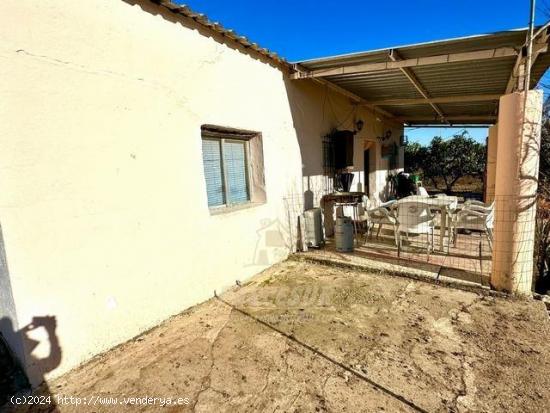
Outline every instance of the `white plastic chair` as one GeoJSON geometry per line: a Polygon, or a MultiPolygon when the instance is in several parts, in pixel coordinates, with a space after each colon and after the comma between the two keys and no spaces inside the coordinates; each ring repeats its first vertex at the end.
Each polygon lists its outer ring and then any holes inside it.
{"type": "Polygon", "coordinates": [[[465,206],[473,206],[486,208],[491,206],[492,204],[491,205],[487,205],[481,201],[472,199],[467,199],[464,203],[465,206]]]}
{"type": "Polygon", "coordinates": [[[470,203],[467,201],[461,209],[451,216],[451,232],[453,243],[456,247],[458,235],[458,230],[463,229],[484,232],[487,237],[489,247],[492,251],[494,220],[494,202],[488,206],[478,201],[474,203],[470,203]]]}
{"type": "Polygon", "coordinates": [[[427,191],[423,186],[419,186],[418,189],[418,194],[419,196],[423,196],[428,197],[429,195],[427,191]]]}
{"type": "Polygon", "coordinates": [[[362,222],[366,222],[367,228],[367,237],[371,234],[374,225],[378,225],[378,229],[376,237],[379,237],[383,225],[391,225],[394,230],[395,241],[397,246],[396,225],[397,221],[388,207],[392,205],[395,201],[385,203],[380,206],[373,206],[373,202],[367,197],[363,195],[363,204],[364,212],[360,215],[360,219],[362,222]]]}
{"type": "Polygon", "coordinates": [[[472,199],[468,199],[463,203],[458,205],[455,212],[459,212],[457,210],[468,209],[476,210],[480,212],[485,212],[489,213],[494,207],[494,201],[490,204],[485,204],[484,202],[472,199]]]}
{"type": "Polygon", "coordinates": [[[426,234],[427,238],[427,257],[429,260],[429,256],[433,249],[434,243],[434,215],[431,213],[429,204],[427,203],[416,201],[397,203],[397,236],[399,252],[402,250],[402,240],[401,233],[405,233],[408,240],[409,234],[415,234],[419,235],[426,234]]]}

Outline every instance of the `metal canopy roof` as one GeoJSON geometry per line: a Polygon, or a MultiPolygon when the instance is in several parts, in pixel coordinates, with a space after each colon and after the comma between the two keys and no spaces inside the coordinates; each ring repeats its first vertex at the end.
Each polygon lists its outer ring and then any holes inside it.
{"type": "MultiPolygon", "coordinates": [[[[387,117],[409,124],[449,123],[458,124],[494,124],[498,110],[498,100],[501,95],[517,90],[522,83],[523,70],[526,53],[527,28],[509,31],[391,48],[309,60],[295,63],[292,79],[312,78],[337,89],[362,104],[370,107],[387,117]]],[[[531,77],[531,87],[535,87],[550,64],[550,54],[548,50],[548,24],[535,29],[534,49],[531,77]]]]}

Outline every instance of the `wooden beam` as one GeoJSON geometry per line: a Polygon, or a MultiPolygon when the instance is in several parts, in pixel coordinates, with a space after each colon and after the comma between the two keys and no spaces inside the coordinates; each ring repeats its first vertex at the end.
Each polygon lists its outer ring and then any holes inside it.
{"type": "Polygon", "coordinates": [[[520,68],[525,64],[523,63],[525,59],[523,55],[523,52],[520,52],[517,56],[516,60],[513,67],[505,90],[505,94],[508,94],[512,92],[517,84],[518,84],[519,72],[520,68]]]}
{"type": "MultiPolygon", "coordinates": [[[[457,116],[448,116],[444,119],[450,122],[455,121],[459,121],[464,123],[473,122],[478,122],[490,123],[496,121],[497,117],[493,115],[459,115],[457,116]]],[[[420,116],[405,117],[405,123],[416,122],[439,123],[439,122],[443,123],[441,119],[437,119],[437,117],[420,116]]]]}
{"type": "Polygon", "coordinates": [[[378,63],[370,63],[342,66],[301,72],[297,72],[291,75],[291,79],[297,79],[321,77],[349,74],[354,74],[385,71],[398,69],[431,65],[438,65],[450,63],[477,61],[497,58],[514,57],[518,55],[518,51],[511,47],[496,48],[469,52],[454,53],[394,61],[390,61],[378,63]]]}
{"type": "Polygon", "coordinates": [[[369,105],[377,106],[390,105],[401,106],[410,105],[427,104],[455,103],[488,102],[497,100],[503,95],[499,94],[486,94],[484,95],[478,95],[452,96],[435,98],[401,99],[390,99],[375,101],[367,101],[369,105]]]}
{"type": "MultiPolygon", "coordinates": [[[[523,81],[525,74],[526,59],[524,51],[525,45],[518,54],[505,89],[505,94],[511,93],[515,90],[523,90],[523,81]]],[[[546,53],[548,50],[548,41],[549,37],[548,30],[548,23],[536,33],[534,41],[533,53],[531,67],[533,66],[538,56],[542,53],[546,53]]]]}
{"type": "MultiPolygon", "coordinates": [[[[408,79],[417,90],[424,98],[427,102],[430,98],[430,95],[413,73],[412,70],[407,67],[401,67],[400,70],[408,79]]],[[[428,102],[428,103],[440,117],[444,120],[445,116],[440,108],[434,103],[428,102]]],[[[397,52],[393,48],[389,55],[390,59],[394,62],[398,62],[402,60],[401,59],[397,52]]]]}
{"type": "Polygon", "coordinates": [[[319,78],[313,78],[314,81],[328,87],[341,94],[347,97],[356,103],[362,106],[367,107],[378,113],[385,118],[395,122],[399,124],[403,124],[403,120],[397,117],[393,114],[387,111],[377,107],[369,103],[364,99],[357,95],[327,80],[319,78]]]}
{"type": "MultiPolygon", "coordinates": [[[[511,73],[505,90],[505,94],[511,93],[515,90],[523,90],[526,70],[527,61],[526,57],[523,52],[518,55],[511,73]]],[[[533,52],[531,62],[531,67],[534,65],[536,60],[541,53],[546,53],[548,50],[548,44],[539,42],[533,46],[533,52]]],[[[548,37],[547,35],[543,37],[545,43],[547,41],[548,37]]]]}
{"type": "MultiPolygon", "coordinates": [[[[490,124],[492,123],[479,123],[475,124],[453,123],[453,127],[457,127],[466,129],[475,128],[487,128],[492,125],[490,124]]],[[[411,126],[425,128],[438,128],[438,129],[442,127],[442,125],[440,124],[426,123],[428,124],[420,123],[413,123],[409,125],[411,126]]]]}

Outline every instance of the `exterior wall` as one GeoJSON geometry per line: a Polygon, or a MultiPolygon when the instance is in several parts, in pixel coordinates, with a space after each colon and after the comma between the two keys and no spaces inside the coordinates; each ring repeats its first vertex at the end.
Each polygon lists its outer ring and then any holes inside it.
{"type": "MultiPolygon", "coordinates": [[[[147,1],[134,5],[122,1],[94,0],[84,2],[69,0],[5,0],[0,3],[0,148],[0,223],[3,233],[0,281],[10,288],[9,300],[1,302],[2,331],[21,358],[34,383],[58,375],[94,355],[128,339],[235,283],[236,279],[245,279],[287,256],[295,242],[295,218],[303,206],[304,192],[311,187],[316,205],[327,181],[322,175],[322,137],[334,126],[351,127],[347,115],[356,110],[366,124],[356,143],[357,174],[362,171],[363,138],[374,139],[381,129],[394,128],[394,137],[402,134],[402,126],[386,125],[364,109],[354,109],[348,100],[311,81],[290,82],[282,71],[202,32],[188,23],[177,21],[147,1]],[[267,203],[215,216],[208,212],[202,162],[200,126],[207,123],[262,132],[267,203]],[[44,327],[22,332],[34,318],[44,316],[59,344],[49,339],[54,354],[43,344],[35,348],[27,336],[48,342],[44,327]],[[325,96],[330,96],[333,111],[323,104],[325,96]]],[[[370,180],[380,185],[386,173],[377,157],[370,180]]]]}

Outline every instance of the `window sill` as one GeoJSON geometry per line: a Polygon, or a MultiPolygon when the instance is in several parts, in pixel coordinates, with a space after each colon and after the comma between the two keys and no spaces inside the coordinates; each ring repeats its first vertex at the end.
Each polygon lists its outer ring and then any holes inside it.
{"type": "Polygon", "coordinates": [[[253,208],[263,205],[265,205],[265,202],[249,202],[241,204],[232,206],[223,206],[219,207],[209,208],[210,214],[212,216],[223,215],[253,208]]]}

